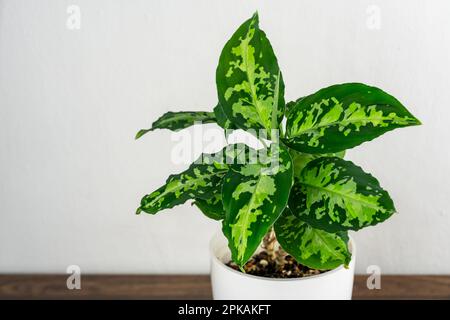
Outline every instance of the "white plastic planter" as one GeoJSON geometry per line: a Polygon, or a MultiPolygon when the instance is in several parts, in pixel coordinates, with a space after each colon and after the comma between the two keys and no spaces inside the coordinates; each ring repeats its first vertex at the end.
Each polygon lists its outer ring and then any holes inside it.
{"type": "Polygon", "coordinates": [[[350,237],[350,249],[352,253],[352,259],[347,270],[342,266],[322,274],[301,278],[277,279],[267,278],[244,274],[233,269],[225,265],[230,259],[231,254],[227,246],[227,239],[221,234],[217,234],[211,241],[210,245],[211,257],[211,275],[213,298],[217,300],[281,300],[350,300],[352,296],[353,281],[354,275],[356,253],[356,249],[353,241],[350,237]]]}

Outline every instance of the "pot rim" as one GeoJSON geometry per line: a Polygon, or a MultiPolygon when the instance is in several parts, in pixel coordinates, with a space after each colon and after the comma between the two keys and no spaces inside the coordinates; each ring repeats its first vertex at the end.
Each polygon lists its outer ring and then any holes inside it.
{"type": "MultiPolygon", "coordinates": [[[[211,257],[222,268],[227,272],[231,272],[235,274],[255,280],[274,282],[280,282],[278,281],[287,282],[304,281],[313,280],[331,275],[345,269],[344,265],[341,265],[338,267],[321,274],[298,278],[272,278],[257,276],[240,272],[229,267],[217,257],[214,251],[214,244],[220,239],[218,238],[224,237],[221,232],[217,232],[210,241],[209,249],[211,257]]],[[[356,249],[355,241],[351,235],[348,235],[349,241],[350,251],[352,255],[349,265],[348,270],[349,270],[353,267],[350,265],[355,263],[356,249]]]]}

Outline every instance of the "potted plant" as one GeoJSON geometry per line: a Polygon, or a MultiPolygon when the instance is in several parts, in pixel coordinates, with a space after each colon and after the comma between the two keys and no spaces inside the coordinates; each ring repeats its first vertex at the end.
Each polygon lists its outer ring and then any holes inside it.
{"type": "Polygon", "coordinates": [[[220,153],[204,154],[184,172],[170,176],[162,187],[143,197],[137,212],[153,214],[191,200],[209,218],[221,221],[223,236],[217,236],[211,243],[211,274],[214,298],[222,299],[351,299],[355,259],[355,244],[348,235],[348,231],[375,225],[389,218],[395,211],[392,199],[375,178],[350,161],[343,159],[345,150],[359,145],[393,129],[421,124],[397,99],[378,88],[359,83],[347,83],[330,86],[291,102],[285,103],[283,78],[270,42],[260,27],[256,13],[241,25],[228,41],[222,51],[216,73],[218,102],[212,112],[168,112],[153,123],[150,129],[138,131],[137,138],[152,130],[159,129],[181,130],[198,122],[215,122],[227,131],[239,129],[249,131],[260,139],[265,147],[257,150],[242,144],[227,145],[220,153]]]}

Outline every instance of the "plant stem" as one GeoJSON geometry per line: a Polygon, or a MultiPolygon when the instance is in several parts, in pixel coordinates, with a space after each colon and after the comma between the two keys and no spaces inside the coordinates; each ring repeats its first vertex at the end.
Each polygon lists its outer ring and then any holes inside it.
{"type": "Polygon", "coordinates": [[[279,269],[283,269],[285,262],[285,258],[287,254],[279,244],[276,238],[276,236],[273,227],[269,230],[269,232],[264,237],[262,246],[266,251],[268,255],[268,259],[274,261],[279,269]]]}
{"type": "Polygon", "coordinates": [[[283,269],[285,262],[285,258],[287,254],[284,250],[279,244],[276,253],[276,258],[277,264],[281,270],[282,269],[283,269]]]}
{"type": "Polygon", "coordinates": [[[275,258],[275,248],[276,240],[275,233],[273,227],[271,227],[271,228],[267,234],[265,236],[263,240],[263,246],[266,250],[270,258],[275,258]]]}

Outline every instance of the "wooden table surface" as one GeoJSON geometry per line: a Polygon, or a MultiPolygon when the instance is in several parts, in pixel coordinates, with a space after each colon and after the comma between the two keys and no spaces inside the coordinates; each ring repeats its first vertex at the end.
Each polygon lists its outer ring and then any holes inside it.
{"type": "MultiPolygon", "coordinates": [[[[67,275],[0,275],[0,299],[211,299],[211,288],[209,276],[205,275],[86,275],[81,277],[81,290],[68,290],[66,285],[67,275]]],[[[353,299],[450,299],[450,276],[381,276],[381,290],[369,290],[366,285],[367,275],[360,275],[355,277],[353,299]]]]}

